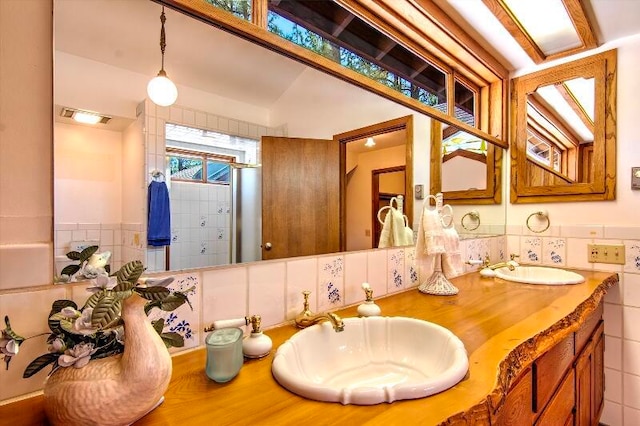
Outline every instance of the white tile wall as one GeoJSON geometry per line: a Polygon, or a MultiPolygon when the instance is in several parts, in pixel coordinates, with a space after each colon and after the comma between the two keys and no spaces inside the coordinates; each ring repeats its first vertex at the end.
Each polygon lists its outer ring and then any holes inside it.
{"type": "MultiPolygon", "coordinates": [[[[216,191],[202,192],[185,190],[179,195],[173,195],[178,183],[173,182],[170,186],[172,224],[171,269],[197,268],[228,264],[230,260],[231,228],[230,213],[231,200],[229,186],[203,185],[209,187],[217,187],[216,191]],[[189,202],[173,207],[178,200],[189,200],[189,202]],[[195,217],[176,217],[176,215],[190,215],[195,217]],[[199,225],[204,221],[205,226],[199,225]]],[[[286,136],[286,128],[269,128],[252,123],[232,119],[177,105],[169,107],[159,107],[147,100],[145,104],[146,136],[146,154],[147,161],[145,168],[149,173],[154,170],[165,170],[165,126],[167,122],[240,136],[258,138],[270,134],[279,133],[286,136]]],[[[149,271],[165,271],[164,259],[153,253],[151,248],[147,248],[146,263],[149,271]]],[[[199,185],[194,183],[182,183],[190,187],[199,185]]],[[[147,198],[143,191],[139,196],[147,198]]],[[[147,184],[151,175],[147,174],[147,184]]],[[[148,216],[145,210],[143,217],[148,216]]]]}

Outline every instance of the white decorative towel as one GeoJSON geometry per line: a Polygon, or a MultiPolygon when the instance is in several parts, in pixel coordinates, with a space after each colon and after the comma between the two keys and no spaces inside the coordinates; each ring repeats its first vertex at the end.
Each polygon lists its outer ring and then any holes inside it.
{"type": "Polygon", "coordinates": [[[422,216],[419,224],[417,241],[416,246],[416,257],[421,258],[429,255],[445,253],[445,245],[444,232],[439,213],[435,210],[424,208],[422,212],[422,216]]]}
{"type": "Polygon", "coordinates": [[[459,235],[453,226],[444,229],[445,252],[442,258],[442,268],[443,272],[448,279],[456,276],[462,275],[464,271],[464,265],[460,251],[459,242],[459,235]]]}
{"type": "Polygon", "coordinates": [[[400,245],[405,246],[413,246],[414,244],[414,235],[413,230],[409,226],[408,221],[408,217],[405,215],[403,216],[404,220],[404,239],[402,244],[400,245]]]}
{"type": "Polygon", "coordinates": [[[384,221],[380,237],[378,248],[392,247],[405,245],[405,225],[404,218],[401,212],[393,207],[390,207],[384,221]]]}

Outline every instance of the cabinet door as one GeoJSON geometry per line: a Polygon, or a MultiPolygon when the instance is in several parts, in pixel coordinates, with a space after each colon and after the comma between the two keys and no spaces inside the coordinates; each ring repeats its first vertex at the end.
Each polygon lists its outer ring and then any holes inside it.
{"type": "Polygon", "coordinates": [[[507,394],[505,402],[498,414],[495,424],[500,426],[521,425],[531,425],[533,420],[532,405],[532,374],[531,369],[527,369],[525,372],[512,387],[507,394]]]}
{"type": "Polygon", "coordinates": [[[593,394],[592,417],[592,425],[598,425],[600,416],[602,412],[604,400],[604,332],[603,334],[604,326],[602,321],[594,334],[593,365],[593,394]]]}
{"type": "Polygon", "coordinates": [[[577,360],[575,365],[576,381],[576,411],[575,422],[576,426],[590,426],[592,417],[592,395],[593,373],[593,342],[591,339],[586,345],[577,360]]]}
{"type": "Polygon", "coordinates": [[[541,414],[536,423],[536,426],[554,426],[572,424],[574,404],[575,382],[574,370],[570,370],[561,383],[557,391],[553,396],[547,406],[541,414]]]}

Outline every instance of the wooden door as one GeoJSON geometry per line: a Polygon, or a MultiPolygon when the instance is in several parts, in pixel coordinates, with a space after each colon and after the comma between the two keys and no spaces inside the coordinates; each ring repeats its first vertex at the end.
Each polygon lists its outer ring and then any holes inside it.
{"type": "Polygon", "coordinates": [[[275,137],[262,137],[262,259],[272,259],[337,252],[340,248],[340,177],[339,168],[340,154],[338,141],[315,139],[275,137]]]}

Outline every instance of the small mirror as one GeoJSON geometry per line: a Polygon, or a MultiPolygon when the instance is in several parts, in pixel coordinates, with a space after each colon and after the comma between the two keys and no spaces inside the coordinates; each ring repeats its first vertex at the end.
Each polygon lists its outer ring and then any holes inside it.
{"type": "Polygon", "coordinates": [[[613,50],[514,79],[512,105],[512,134],[515,139],[511,153],[511,202],[518,203],[549,201],[615,200],[616,90],[616,51],[613,50]]]}
{"type": "Polygon", "coordinates": [[[431,125],[431,193],[443,192],[447,204],[501,204],[501,185],[502,149],[475,135],[469,133],[455,126],[432,120],[431,125]]]}

